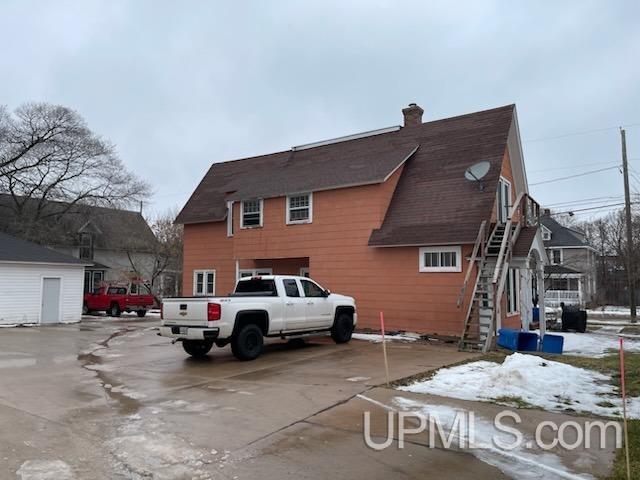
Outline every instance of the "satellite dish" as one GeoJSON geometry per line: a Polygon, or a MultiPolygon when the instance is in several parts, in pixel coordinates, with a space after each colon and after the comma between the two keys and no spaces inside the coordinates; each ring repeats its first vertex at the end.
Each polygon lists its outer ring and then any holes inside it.
{"type": "Polygon", "coordinates": [[[488,173],[491,165],[488,161],[484,161],[475,164],[467,168],[464,175],[467,180],[472,181],[478,182],[480,190],[484,190],[484,186],[482,180],[488,173]]]}

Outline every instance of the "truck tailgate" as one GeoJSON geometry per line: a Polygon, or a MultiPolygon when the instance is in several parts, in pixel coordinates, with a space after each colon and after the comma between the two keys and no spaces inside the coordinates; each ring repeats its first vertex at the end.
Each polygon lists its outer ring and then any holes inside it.
{"type": "Polygon", "coordinates": [[[201,298],[171,298],[163,300],[163,325],[199,326],[204,327],[208,326],[207,313],[207,305],[213,299],[206,297],[201,298]]]}

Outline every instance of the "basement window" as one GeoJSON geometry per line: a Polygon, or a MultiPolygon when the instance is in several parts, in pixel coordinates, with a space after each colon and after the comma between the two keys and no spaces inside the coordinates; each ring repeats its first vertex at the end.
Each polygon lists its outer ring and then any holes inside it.
{"type": "Polygon", "coordinates": [[[286,201],[286,223],[289,224],[312,223],[312,193],[307,194],[303,194],[287,196],[286,201]]]}
{"type": "Polygon", "coordinates": [[[419,272],[461,272],[461,247],[457,246],[455,247],[423,247],[419,249],[419,272]]]}
{"type": "Polygon", "coordinates": [[[241,210],[241,224],[242,228],[251,228],[262,227],[263,223],[263,200],[261,199],[242,201],[241,210]]]}
{"type": "Polygon", "coordinates": [[[215,295],[215,286],[216,274],[215,270],[194,270],[193,291],[193,295],[198,296],[215,295]]]}

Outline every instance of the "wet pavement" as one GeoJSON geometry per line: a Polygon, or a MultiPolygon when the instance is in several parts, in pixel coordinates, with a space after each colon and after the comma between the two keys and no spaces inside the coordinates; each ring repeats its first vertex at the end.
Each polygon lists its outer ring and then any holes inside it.
{"type": "MultiPolygon", "coordinates": [[[[410,478],[493,479],[508,478],[494,463],[459,449],[427,448],[419,441],[408,442],[403,450],[394,446],[378,452],[366,446],[363,437],[363,411],[372,411],[374,437],[380,441],[386,434],[386,412],[398,406],[398,397],[415,400],[415,395],[380,387],[385,381],[381,344],[355,340],[346,345],[336,345],[328,338],[312,339],[305,346],[270,341],[261,357],[254,362],[238,362],[228,348],[214,348],[208,357],[198,361],[187,356],[180,346],[156,335],[157,319],[130,317],[86,317],[81,324],[41,327],[0,329],[0,478],[32,480],[113,479],[373,478],[410,478]]],[[[400,378],[470,358],[451,347],[430,345],[423,342],[394,342],[388,345],[391,378],[400,378]]],[[[592,457],[589,464],[602,463],[606,470],[611,451],[592,457]]]]}

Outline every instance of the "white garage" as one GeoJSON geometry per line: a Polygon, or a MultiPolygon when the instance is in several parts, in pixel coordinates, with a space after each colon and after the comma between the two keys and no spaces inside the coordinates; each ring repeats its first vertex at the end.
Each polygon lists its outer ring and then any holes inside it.
{"type": "Polygon", "coordinates": [[[0,232],[0,325],[67,323],[80,321],[81,317],[83,298],[84,266],[86,262],[27,241],[21,240],[0,232]]]}

